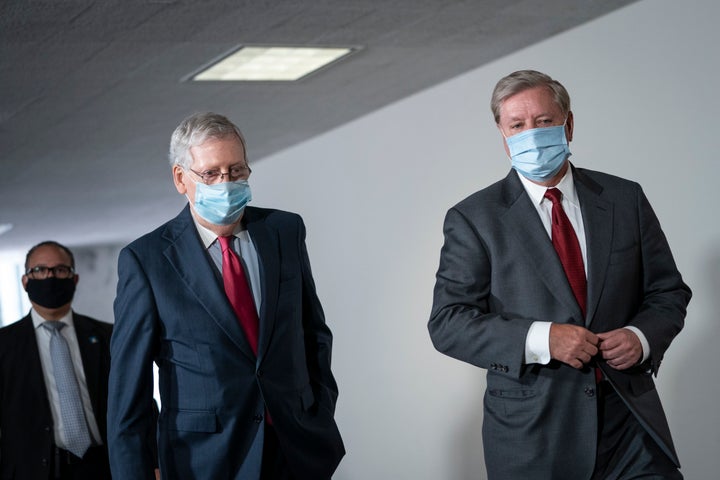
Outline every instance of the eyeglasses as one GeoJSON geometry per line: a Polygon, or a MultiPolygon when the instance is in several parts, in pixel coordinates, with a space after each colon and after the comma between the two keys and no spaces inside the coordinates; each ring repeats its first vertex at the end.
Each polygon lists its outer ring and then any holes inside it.
{"type": "Polygon", "coordinates": [[[49,277],[51,272],[55,278],[62,279],[71,278],[74,274],[74,270],[72,267],[65,265],[60,265],[53,267],[49,267],[41,265],[27,269],[25,273],[32,279],[45,279],[49,277]]]}
{"type": "Polygon", "coordinates": [[[215,170],[209,170],[202,172],[198,172],[192,169],[188,169],[200,178],[203,182],[208,185],[223,182],[224,177],[228,177],[229,181],[245,180],[248,179],[252,171],[249,166],[232,166],[227,173],[222,173],[219,169],[215,170]]]}

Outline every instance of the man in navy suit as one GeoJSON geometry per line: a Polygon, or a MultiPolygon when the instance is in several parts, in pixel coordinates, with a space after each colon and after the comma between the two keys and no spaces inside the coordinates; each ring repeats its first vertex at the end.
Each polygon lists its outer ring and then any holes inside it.
{"type": "Polygon", "coordinates": [[[74,256],[70,250],[57,242],[47,241],[34,246],[27,254],[22,282],[32,304],[32,310],[25,318],[0,330],[0,479],[34,480],[60,479],[67,480],[97,480],[110,479],[106,437],[106,419],[108,379],[110,364],[109,348],[112,325],[72,312],[71,303],[79,277],[75,272],[74,256]],[[51,349],[51,331],[50,324],[61,325],[59,331],[68,347],[82,408],[80,421],[89,437],[87,446],[80,451],[73,447],[56,380],[56,370],[51,349]]]}
{"type": "Polygon", "coordinates": [[[682,328],[691,293],[677,269],[661,226],[640,186],[634,182],[572,165],[568,160],[574,125],[569,96],[562,84],[538,71],[517,71],[498,81],[490,104],[513,168],[506,178],[468,197],[447,211],[444,228],[445,240],[437,273],[429,331],[437,350],[488,371],[484,403],[483,442],[488,478],[502,480],[549,479],[558,480],[659,478],[682,479],[668,425],[653,381],[668,346],[682,328]]]}
{"type": "Polygon", "coordinates": [[[345,451],[333,416],[338,392],[330,366],[332,337],[314,286],[305,244],[305,228],[299,215],[277,210],[246,207],[250,197],[245,142],[239,129],[221,114],[194,114],[183,121],[173,133],[169,154],[176,191],[188,198],[188,205],[175,218],[124,248],[119,255],[119,279],[115,306],[115,327],[111,346],[112,360],[108,422],[112,478],[123,480],[151,479],[146,445],[152,426],[153,362],[158,365],[161,406],[157,438],[161,477],[173,480],[198,479],[274,480],[278,479],[317,480],[330,479],[345,451]],[[241,290],[248,293],[243,301],[236,299],[241,290]],[[231,276],[239,262],[241,276],[231,276]]]}

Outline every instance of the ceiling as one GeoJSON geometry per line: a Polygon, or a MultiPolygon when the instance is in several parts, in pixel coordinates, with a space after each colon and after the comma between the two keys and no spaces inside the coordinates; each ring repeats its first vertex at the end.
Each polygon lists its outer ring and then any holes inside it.
{"type": "Polygon", "coordinates": [[[171,184],[166,154],[170,133],[183,118],[196,111],[215,111],[227,115],[244,130],[251,162],[316,136],[386,105],[635,1],[631,0],[291,0],[142,0],[4,0],[0,6],[0,224],[13,224],[12,230],[0,235],[0,250],[24,249],[41,240],[54,239],[69,245],[120,243],[136,237],[168,219],[182,202],[171,184]],[[188,75],[241,44],[341,45],[362,47],[355,55],[296,83],[252,83],[184,82],[188,75]]]}

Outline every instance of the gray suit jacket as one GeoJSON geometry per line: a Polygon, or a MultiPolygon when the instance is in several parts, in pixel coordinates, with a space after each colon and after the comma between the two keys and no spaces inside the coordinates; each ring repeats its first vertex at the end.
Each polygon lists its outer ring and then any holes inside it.
{"type": "Polygon", "coordinates": [[[611,175],[572,167],[584,221],[588,255],[588,299],[585,319],[575,300],[556,253],[536,211],[514,170],[504,179],[468,197],[448,211],[444,227],[445,240],[437,274],[429,331],[436,349],[450,356],[488,370],[484,405],[483,444],[489,477],[505,480],[534,478],[573,479],[591,478],[596,454],[597,420],[594,373],[589,367],[581,371],[553,360],[548,365],[524,364],[525,338],[533,321],[548,321],[586,326],[596,333],[631,325],[638,327],[648,339],[652,355],[645,364],[622,372],[597,362],[637,418],[674,462],[678,462],[667,423],[652,378],[671,342],[682,327],[691,292],[683,282],[657,218],[638,184],[611,175]]]}

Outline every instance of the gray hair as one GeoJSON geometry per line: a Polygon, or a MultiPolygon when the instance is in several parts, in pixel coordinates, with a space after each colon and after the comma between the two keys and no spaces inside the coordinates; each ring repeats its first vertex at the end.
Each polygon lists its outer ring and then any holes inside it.
{"type": "Polygon", "coordinates": [[[202,144],[210,138],[219,139],[235,136],[239,139],[245,150],[245,141],[240,129],[226,117],[212,112],[194,114],[184,119],[174,131],[171,138],[169,153],[169,159],[171,166],[178,165],[184,169],[189,168],[192,163],[192,158],[190,152],[191,148],[202,144]]]}
{"type": "Polygon", "coordinates": [[[491,109],[496,123],[500,122],[500,111],[504,100],[513,95],[532,88],[543,86],[547,87],[552,92],[555,102],[561,110],[563,114],[567,116],[570,111],[570,97],[567,91],[563,85],[546,74],[532,70],[521,70],[512,73],[499,80],[493,91],[491,99],[491,109]]]}

